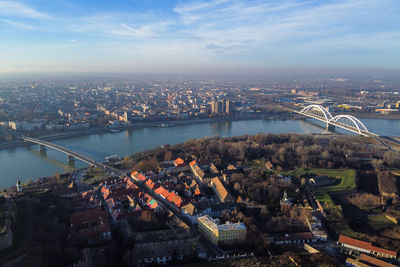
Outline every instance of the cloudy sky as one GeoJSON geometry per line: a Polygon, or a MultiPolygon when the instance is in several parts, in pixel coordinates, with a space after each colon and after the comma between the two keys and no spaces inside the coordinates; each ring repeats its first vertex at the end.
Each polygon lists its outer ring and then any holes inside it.
{"type": "Polygon", "coordinates": [[[28,0],[6,1],[0,0],[0,72],[64,72],[198,72],[261,71],[271,69],[381,69],[400,70],[400,0],[266,0],[262,1],[244,0],[181,1],[167,0],[84,0],[28,0]]]}

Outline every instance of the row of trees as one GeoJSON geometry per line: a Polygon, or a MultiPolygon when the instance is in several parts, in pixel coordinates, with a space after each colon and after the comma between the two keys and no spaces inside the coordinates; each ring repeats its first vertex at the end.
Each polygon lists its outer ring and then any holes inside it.
{"type": "MultiPolygon", "coordinates": [[[[137,159],[148,159],[153,158],[159,161],[172,160],[179,156],[183,158],[191,155],[213,159],[213,162],[219,167],[226,167],[227,164],[238,161],[245,164],[255,159],[259,159],[270,160],[275,166],[279,166],[284,169],[292,169],[301,167],[308,168],[316,167],[325,168],[357,167],[357,163],[349,162],[345,157],[353,151],[362,152],[370,151],[370,147],[366,144],[355,144],[338,140],[333,140],[328,137],[316,137],[308,135],[288,134],[275,135],[271,134],[258,134],[253,136],[244,135],[239,137],[223,138],[214,137],[195,140],[188,140],[182,144],[162,148],[160,147],[147,152],[135,155],[137,159]]],[[[383,161],[389,165],[398,164],[393,159],[393,155],[379,155],[374,151],[377,157],[383,157],[383,161]]]]}
{"type": "Polygon", "coordinates": [[[378,183],[380,194],[386,196],[398,196],[397,179],[394,174],[390,171],[382,171],[378,170],[377,173],[378,183]]]}

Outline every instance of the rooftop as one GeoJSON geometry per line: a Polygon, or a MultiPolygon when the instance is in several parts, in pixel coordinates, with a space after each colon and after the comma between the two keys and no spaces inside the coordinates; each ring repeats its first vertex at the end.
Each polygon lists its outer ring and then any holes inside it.
{"type": "Polygon", "coordinates": [[[373,246],[370,242],[367,242],[359,240],[342,235],[340,235],[338,241],[338,242],[363,249],[369,250],[394,256],[395,257],[397,256],[397,252],[395,251],[388,250],[386,249],[373,246]]]}

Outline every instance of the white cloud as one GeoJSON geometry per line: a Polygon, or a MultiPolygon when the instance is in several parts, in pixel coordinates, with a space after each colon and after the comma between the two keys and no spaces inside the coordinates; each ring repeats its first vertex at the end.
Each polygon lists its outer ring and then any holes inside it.
{"type": "Polygon", "coordinates": [[[14,1],[0,1],[0,14],[4,16],[16,16],[29,18],[40,19],[45,19],[50,17],[46,14],[28,6],[22,3],[14,1]]]}
{"type": "Polygon", "coordinates": [[[36,29],[36,27],[31,25],[26,24],[5,19],[0,19],[0,23],[1,22],[8,25],[21,29],[28,30],[32,30],[36,29]]]}
{"type": "MultiPolygon", "coordinates": [[[[61,54],[73,53],[102,58],[106,58],[129,65],[132,59],[141,64],[164,66],[176,64],[183,66],[190,64],[210,65],[217,64],[233,65],[244,64],[256,66],[280,63],[306,64],[307,57],[317,56],[328,64],[339,60],[334,55],[341,55],[353,51],[368,60],[368,52],[373,51],[378,56],[385,53],[385,49],[395,51],[400,42],[399,32],[400,24],[400,7],[395,0],[309,0],[305,1],[295,0],[214,0],[208,1],[183,2],[167,12],[150,10],[134,13],[124,11],[99,13],[84,17],[76,15],[54,16],[51,20],[43,20],[30,28],[25,19],[11,18],[1,19],[0,22],[16,27],[40,31],[59,33],[69,35],[59,43],[72,39],[68,46],[69,51],[60,52],[67,47],[54,45],[47,47],[61,54]],[[74,43],[75,37],[79,42],[74,43]]],[[[12,3],[18,2],[0,0],[0,15],[14,12],[14,16],[43,18],[47,15],[21,4],[24,8],[19,7],[19,11],[10,8],[12,3]]]]}

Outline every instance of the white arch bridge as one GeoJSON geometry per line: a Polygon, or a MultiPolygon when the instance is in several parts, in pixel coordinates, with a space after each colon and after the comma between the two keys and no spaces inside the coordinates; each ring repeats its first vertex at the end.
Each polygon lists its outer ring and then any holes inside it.
{"type": "Polygon", "coordinates": [[[294,112],[326,123],[327,129],[332,130],[336,127],[340,127],[341,128],[360,135],[362,136],[377,137],[378,135],[371,132],[366,127],[360,120],[353,116],[349,115],[341,115],[333,116],[327,109],[320,105],[309,105],[302,109],[301,111],[293,110],[294,112]]]}

